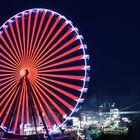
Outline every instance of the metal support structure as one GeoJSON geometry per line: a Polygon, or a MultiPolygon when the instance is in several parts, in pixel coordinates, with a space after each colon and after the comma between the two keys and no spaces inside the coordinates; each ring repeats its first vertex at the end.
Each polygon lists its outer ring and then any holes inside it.
{"type": "MultiPolygon", "coordinates": [[[[46,123],[46,122],[42,114],[43,114],[41,111],[40,106],[37,101],[36,97],[34,96],[33,89],[32,88],[29,80],[27,76],[25,79],[25,80],[27,84],[28,90],[30,91],[29,94],[30,92],[29,98],[30,96],[30,101],[33,97],[35,100],[37,105],[38,111],[39,109],[39,114],[41,118],[45,128],[48,138],[48,140],[52,139],[51,138],[51,135],[50,137],[48,129],[46,123]]],[[[32,110],[33,108],[33,106],[31,105],[32,110]]],[[[31,100],[32,104],[33,104],[33,103],[31,100]]],[[[34,112],[34,111],[33,110],[33,112],[34,112]]],[[[36,126],[35,125],[35,127],[36,127],[36,126]]]]}

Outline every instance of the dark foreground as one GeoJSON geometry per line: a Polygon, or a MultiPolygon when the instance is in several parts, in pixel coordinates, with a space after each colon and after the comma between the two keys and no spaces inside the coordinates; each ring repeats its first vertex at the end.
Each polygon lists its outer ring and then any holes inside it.
{"type": "MultiPolygon", "coordinates": [[[[131,135],[103,135],[97,138],[92,138],[92,140],[134,140],[136,139],[132,139],[131,135]]],[[[15,138],[12,136],[9,137],[9,136],[6,138],[0,138],[0,140],[46,140],[44,138],[40,136],[41,137],[38,137],[34,135],[26,137],[15,137],[15,138]]],[[[53,140],[83,140],[79,138],[78,139],[73,137],[67,136],[60,136],[62,137],[57,137],[50,139],[53,140]]]]}
{"type": "MultiPolygon", "coordinates": [[[[126,135],[102,135],[98,138],[93,138],[93,140],[140,140],[140,132],[139,134],[140,130],[139,132],[140,128],[140,122],[138,121],[133,123],[131,128],[128,134],[126,135]]],[[[43,135],[41,135],[38,137],[35,135],[25,137],[21,136],[18,136],[10,134],[6,134],[5,133],[4,138],[0,138],[0,140],[39,140],[37,139],[42,140],[46,140],[43,137],[43,135]]],[[[62,137],[56,137],[51,139],[54,140],[81,140],[79,137],[79,139],[72,137],[68,136],[64,136],[62,137]]]]}

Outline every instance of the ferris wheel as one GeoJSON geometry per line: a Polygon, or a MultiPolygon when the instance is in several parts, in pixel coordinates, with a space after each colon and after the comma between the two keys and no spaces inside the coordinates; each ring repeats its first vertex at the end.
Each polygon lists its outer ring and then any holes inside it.
{"type": "Polygon", "coordinates": [[[87,83],[89,80],[88,72],[90,68],[88,61],[89,57],[86,52],[87,47],[83,41],[83,37],[79,33],[78,29],[73,26],[72,22],[68,20],[63,16],[51,10],[43,9],[30,9],[19,13],[8,20],[0,28],[0,101],[0,127],[4,128],[8,132],[16,134],[26,135],[25,131],[28,126],[35,129],[34,130],[36,134],[38,132],[37,128],[41,125],[47,130],[51,132],[63,126],[69,118],[77,109],[79,103],[83,101],[83,95],[87,90],[87,83]]]}

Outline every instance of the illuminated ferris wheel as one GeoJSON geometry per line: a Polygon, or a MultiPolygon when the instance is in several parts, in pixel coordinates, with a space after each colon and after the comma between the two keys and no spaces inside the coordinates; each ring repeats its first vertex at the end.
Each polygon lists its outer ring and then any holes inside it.
{"type": "Polygon", "coordinates": [[[45,130],[54,131],[66,123],[69,118],[77,109],[79,103],[83,100],[82,96],[87,90],[87,83],[89,79],[88,73],[89,67],[87,63],[89,57],[86,53],[87,46],[83,42],[83,37],[79,33],[78,29],[74,27],[72,23],[63,16],[53,11],[44,9],[31,9],[22,12],[12,17],[0,27],[0,109],[0,126],[8,132],[12,132],[15,134],[25,134],[26,127],[30,126],[35,129],[35,133],[37,133],[37,127],[41,125],[43,126],[45,130]]]}

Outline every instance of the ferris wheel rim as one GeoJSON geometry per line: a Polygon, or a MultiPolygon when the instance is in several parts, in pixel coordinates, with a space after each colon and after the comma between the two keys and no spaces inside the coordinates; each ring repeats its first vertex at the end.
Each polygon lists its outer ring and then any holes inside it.
{"type": "Polygon", "coordinates": [[[52,12],[57,15],[58,15],[62,18],[66,20],[68,23],[69,24],[70,24],[77,35],[79,40],[80,41],[83,52],[83,56],[85,57],[84,60],[85,65],[84,70],[85,68],[84,72],[85,70],[85,76],[84,74],[85,80],[84,78],[83,83],[82,90],[80,91],[80,95],[79,97],[77,102],[76,100],[76,106],[75,104],[74,108],[64,122],[60,125],[58,126],[61,127],[62,127],[72,115],[78,106],[79,104],[79,100],[83,98],[82,97],[85,91],[84,90],[86,87],[86,82],[87,84],[86,78],[88,74],[88,70],[87,66],[88,68],[88,63],[86,57],[87,54],[85,48],[84,49],[84,44],[82,39],[78,32],[71,21],[70,21],[65,17],[54,11],[49,9],[39,8],[32,8],[34,9],[30,9],[22,11],[12,17],[5,22],[0,28],[0,35],[2,35],[2,31],[1,31],[3,27],[4,27],[8,28],[6,26],[8,25],[5,25],[9,22],[12,22],[12,19],[15,17],[19,17],[19,15],[23,13],[24,14],[28,14],[28,12],[32,12],[36,11],[34,12],[39,11],[52,12]]]}

